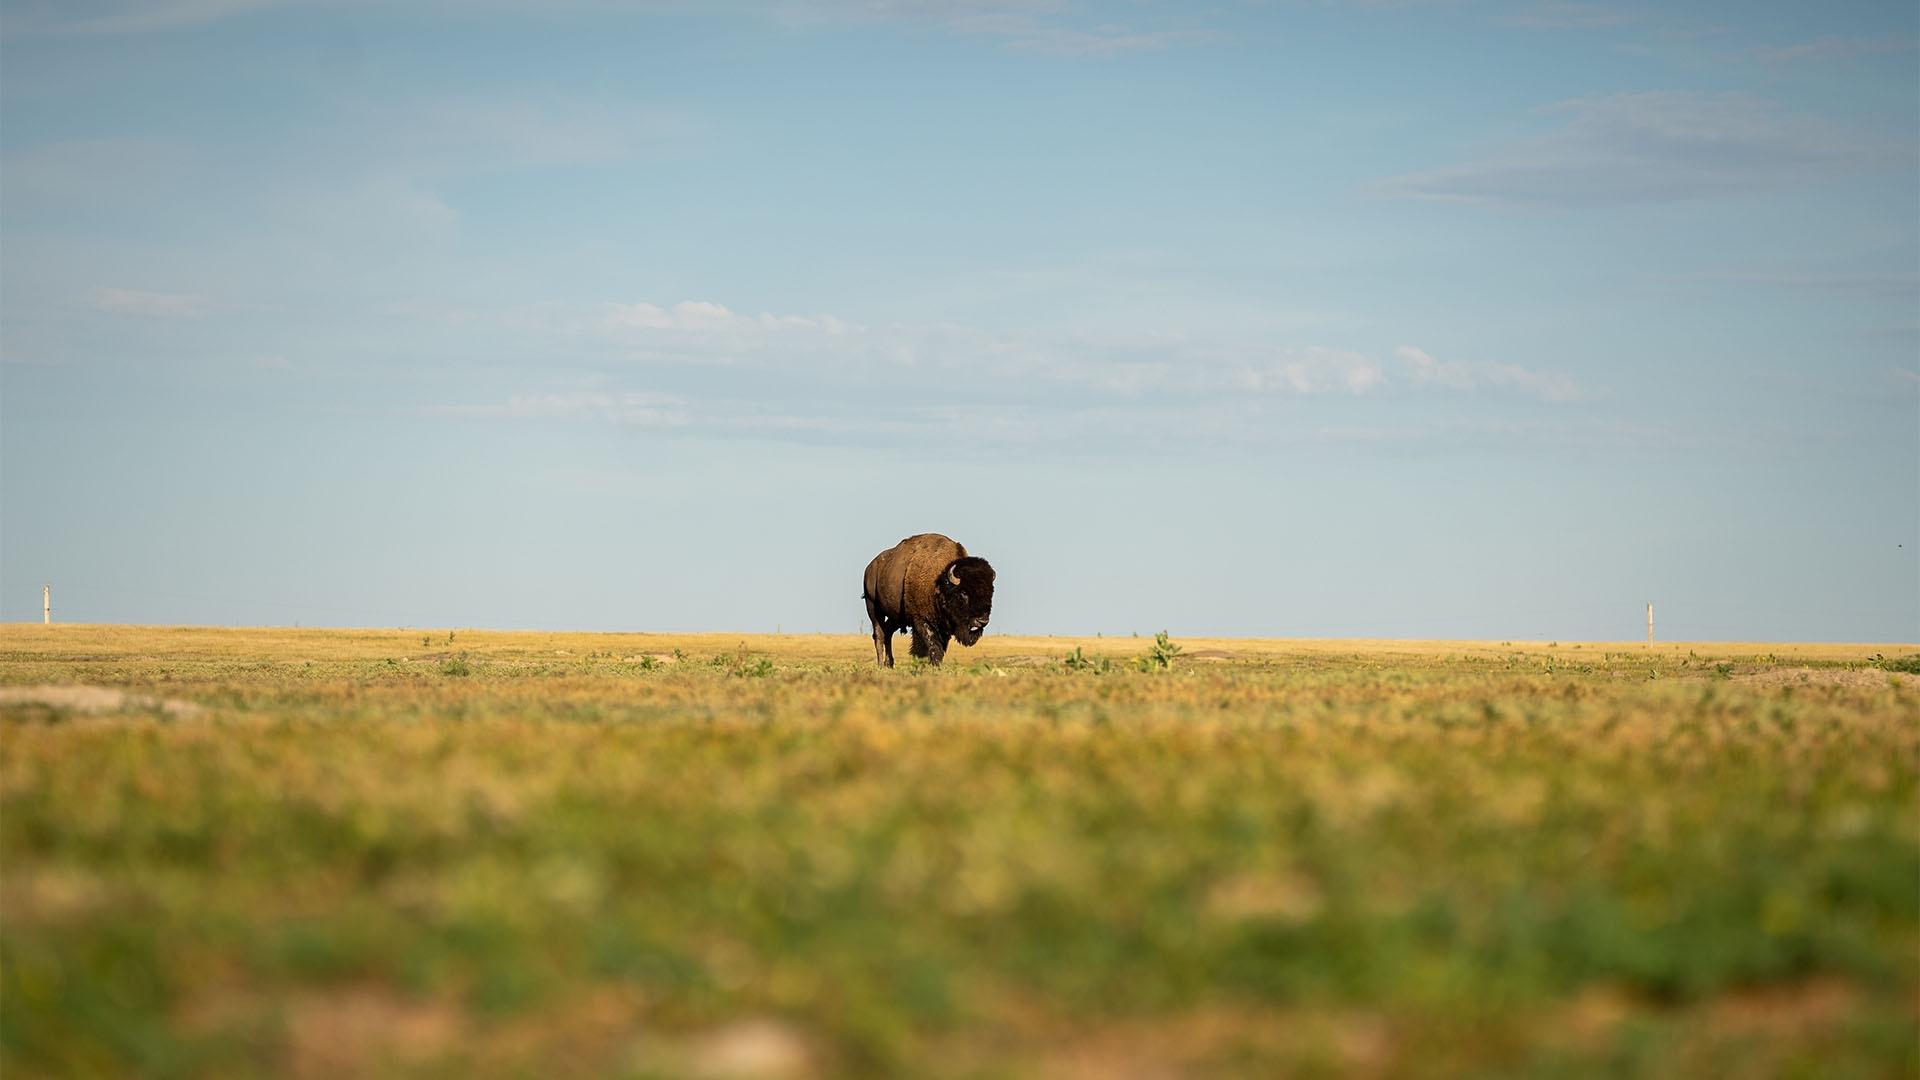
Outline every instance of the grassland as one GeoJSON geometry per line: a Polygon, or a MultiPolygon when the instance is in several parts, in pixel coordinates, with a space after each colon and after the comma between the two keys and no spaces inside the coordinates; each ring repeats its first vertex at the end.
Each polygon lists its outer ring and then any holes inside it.
{"type": "Polygon", "coordinates": [[[1912,1076],[1920,1066],[1920,678],[1894,673],[1913,646],[1188,641],[1167,670],[1137,670],[1149,640],[992,638],[936,669],[875,670],[864,638],[156,629],[13,626],[0,629],[0,1071],[7,1076],[341,1075],[1120,1077],[1301,1075],[1912,1076]]]}

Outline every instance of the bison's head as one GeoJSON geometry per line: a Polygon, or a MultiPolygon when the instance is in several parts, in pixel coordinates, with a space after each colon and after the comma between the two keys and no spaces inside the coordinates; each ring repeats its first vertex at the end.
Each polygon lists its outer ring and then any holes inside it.
{"type": "Polygon", "coordinates": [[[971,646],[977,642],[984,632],[991,614],[995,573],[986,560],[976,557],[966,557],[952,561],[939,578],[940,597],[956,638],[962,645],[971,646]]]}

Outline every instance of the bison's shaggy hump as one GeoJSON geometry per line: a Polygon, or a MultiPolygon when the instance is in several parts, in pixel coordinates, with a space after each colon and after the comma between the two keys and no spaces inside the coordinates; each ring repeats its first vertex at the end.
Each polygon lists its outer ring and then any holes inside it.
{"type": "Polygon", "coordinates": [[[965,546],[941,534],[919,534],[905,539],[870,562],[865,575],[865,595],[880,602],[884,610],[899,612],[931,612],[934,606],[937,579],[950,563],[967,556],[965,546]]]}
{"type": "Polygon", "coordinates": [[[892,666],[891,636],[904,628],[914,632],[913,652],[939,664],[949,641],[957,637],[963,645],[973,645],[984,630],[991,608],[994,572],[984,559],[968,556],[964,546],[941,534],[915,534],[876,556],[868,565],[863,579],[863,595],[873,627],[877,662],[892,666]]]}

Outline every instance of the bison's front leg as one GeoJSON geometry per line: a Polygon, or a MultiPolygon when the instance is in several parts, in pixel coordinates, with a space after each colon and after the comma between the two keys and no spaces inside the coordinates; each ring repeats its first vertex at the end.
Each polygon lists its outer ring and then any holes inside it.
{"type": "MultiPolygon", "coordinates": [[[[929,628],[926,634],[926,655],[930,663],[937,665],[942,663],[951,635],[941,631],[934,631],[929,628]]],[[[917,631],[916,637],[920,636],[917,631]]]]}

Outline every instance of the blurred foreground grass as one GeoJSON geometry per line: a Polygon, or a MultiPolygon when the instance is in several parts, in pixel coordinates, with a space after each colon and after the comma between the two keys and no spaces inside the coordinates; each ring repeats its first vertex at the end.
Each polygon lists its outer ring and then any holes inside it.
{"type": "Polygon", "coordinates": [[[6,1075],[341,1075],[1121,1077],[1297,1075],[1912,1076],[1920,1065],[1920,679],[1889,672],[1910,647],[1191,641],[1165,673],[1132,669],[1147,640],[993,638],[938,669],[875,670],[864,638],[152,629],[0,627],[0,1070],[6,1075]]]}

